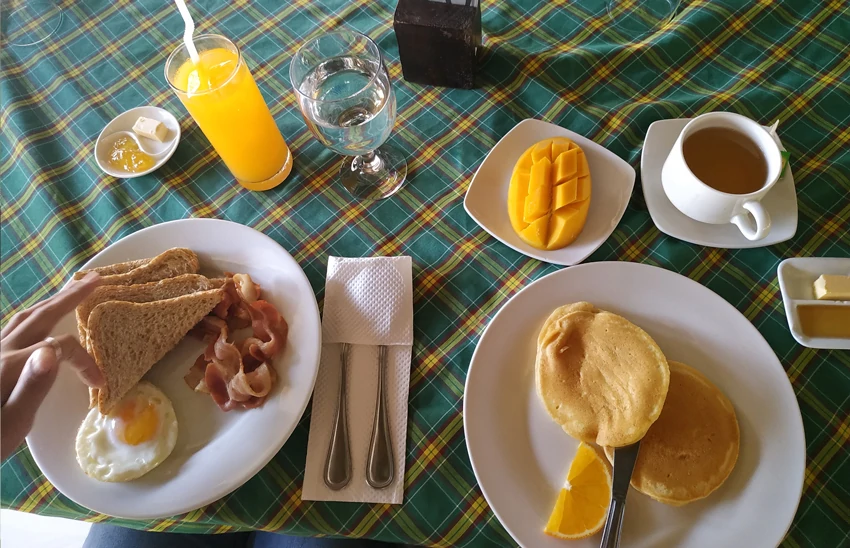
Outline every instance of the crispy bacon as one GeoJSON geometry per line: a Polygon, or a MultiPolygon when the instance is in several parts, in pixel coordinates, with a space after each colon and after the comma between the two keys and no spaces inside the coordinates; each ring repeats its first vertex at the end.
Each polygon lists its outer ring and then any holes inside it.
{"type": "Polygon", "coordinates": [[[263,300],[250,300],[260,296],[260,287],[245,274],[235,274],[223,287],[224,296],[219,306],[193,329],[193,333],[207,341],[208,345],[205,351],[196,361],[184,379],[193,390],[210,394],[212,398],[222,410],[227,411],[238,408],[249,409],[262,405],[276,382],[277,375],[271,361],[284,350],[288,333],[288,325],[273,305],[263,300]],[[241,341],[229,341],[230,330],[251,325],[253,335],[241,341]]]}
{"type": "MultiPolygon", "coordinates": [[[[251,317],[247,307],[249,303],[242,298],[241,292],[234,278],[228,274],[228,278],[222,289],[222,299],[211,314],[226,321],[231,330],[236,330],[245,328],[251,325],[251,317]]],[[[246,274],[237,275],[248,279],[247,283],[255,285],[246,274]]]]}
{"type": "Polygon", "coordinates": [[[233,274],[232,278],[235,284],[238,295],[244,302],[250,304],[260,299],[261,297],[261,288],[259,284],[254,283],[248,274],[233,274]]]}

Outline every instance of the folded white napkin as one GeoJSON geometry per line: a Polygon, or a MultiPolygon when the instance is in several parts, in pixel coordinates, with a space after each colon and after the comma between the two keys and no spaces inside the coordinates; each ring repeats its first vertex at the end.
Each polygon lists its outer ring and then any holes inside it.
{"type": "Polygon", "coordinates": [[[320,367],[313,395],[312,412],[302,499],[307,500],[381,503],[402,504],[405,467],[409,381],[413,338],[412,289],[412,262],[410,257],[348,258],[329,257],[323,316],[323,347],[320,367]],[[366,481],[366,467],[376,402],[378,374],[378,345],[389,345],[386,384],[387,408],[395,462],[395,480],[385,489],[373,489],[366,481]],[[323,477],[336,406],[341,342],[350,344],[347,385],[348,428],[352,466],[352,478],[349,484],[339,491],[333,491],[324,484],[323,477]]]}

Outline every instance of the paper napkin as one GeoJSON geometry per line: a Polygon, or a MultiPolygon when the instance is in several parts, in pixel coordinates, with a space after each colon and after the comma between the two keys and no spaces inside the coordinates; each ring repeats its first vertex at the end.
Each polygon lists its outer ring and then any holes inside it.
{"type": "Polygon", "coordinates": [[[402,504],[405,468],[408,396],[413,336],[412,289],[412,262],[410,257],[348,258],[329,257],[323,316],[323,347],[320,367],[313,395],[312,411],[302,500],[341,501],[402,504]],[[395,463],[395,480],[388,488],[378,490],[367,485],[365,473],[375,409],[378,377],[378,345],[388,345],[387,377],[385,387],[395,463]],[[336,408],[341,343],[350,343],[347,385],[348,428],[352,463],[352,479],[346,487],[338,491],[331,490],[324,484],[323,475],[336,408]]]}

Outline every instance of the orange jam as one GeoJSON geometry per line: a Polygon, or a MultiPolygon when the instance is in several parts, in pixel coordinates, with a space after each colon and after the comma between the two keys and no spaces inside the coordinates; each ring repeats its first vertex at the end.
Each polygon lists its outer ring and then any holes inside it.
{"type": "Polygon", "coordinates": [[[121,136],[115,140],[110,151],[109,158],[109,165],[113,168],[123,170],[130,173],[138,173],[146,171],[155,165],[154,159],[149,155],[141,151],[138,145],[132,138],[125,136],[121,136]]]}

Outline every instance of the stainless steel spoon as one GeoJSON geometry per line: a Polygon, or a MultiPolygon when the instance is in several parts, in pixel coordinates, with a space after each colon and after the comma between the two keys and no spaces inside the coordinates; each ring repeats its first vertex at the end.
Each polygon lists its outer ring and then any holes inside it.
{"type": "Polygon", "coordinates": [[[631,445],[616,448],[614,452],[612,489],[612,498],[603,532],[600,548],[615,548],[619,546],[621,529],[630,482],[637,456],[639,451],[640,441],[631,445]]]}
{"type": "Polygon", "coordinates": [[[384,386],[387,366],[387,346],[381,345],[379,349],[379,369],[378,386],[376,398],[376,406],[367,465],[367,472],[366,476],[368,484],[375,489],[384,489],[394,481],[394,461],[390,431],[387,413],[386,395],[384,386]]]}
{"type": "Polygon", "coordinates": [[[352,471],[347,423],[346,390],[347,369],[350,344],[342,343],[340,354],[339,384],[336,414],[328,450],[324,473],[324,482],[331,490],[340,490],[350,482],[352,471]]]}

